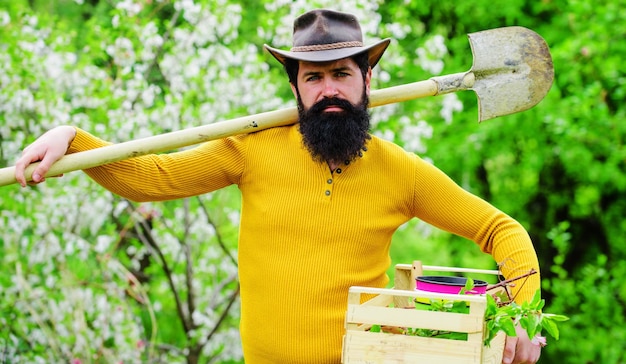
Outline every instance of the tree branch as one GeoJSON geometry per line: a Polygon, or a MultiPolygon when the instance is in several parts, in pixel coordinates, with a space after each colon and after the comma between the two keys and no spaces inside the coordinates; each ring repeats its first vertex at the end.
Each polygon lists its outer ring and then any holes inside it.
{"type": "MultiPolygon", "coordinates": [[[[173,274],[163,253],[154,239],[151,233],[151,229],[144,218],[138,221],[138,222],[141,227],[143,232],[137,231],[139,240],[147,247],[158,256],[161,263],[162,270],[164,271],[169,286],[174,296],[178,315],[181,320],[185,333],[188,333],[191,329],[191,311],[186,316],[183,308],[183,304],[173,280],[173,274]]],[[[134,228],[138,231],[137,227],[134,228]]]]}
{"type": "Polygon", "coordinates": [[[212,219],[208,210],[199,196],[197,196],[198,201],[200,205],[200,207],[204,213],[207,221],[209,225],[210,225],[214,228],[215,234],[218,244],[222,250],[228,257],[232,263],[236,266],[238,266],[238,263],[235,257],[231,253],[229,249],[226,246],[217,225],[215,223],[212,219]]]}

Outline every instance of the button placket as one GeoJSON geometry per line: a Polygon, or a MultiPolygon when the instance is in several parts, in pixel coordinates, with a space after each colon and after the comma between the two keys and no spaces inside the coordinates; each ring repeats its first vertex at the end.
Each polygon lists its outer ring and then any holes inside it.
{"type": "Polygon", "coordinates": [[[326,181],[326,188],[325,193],[324,191],[325,196],[330,197],[332,193],[333,183],[333,178],[331,178],[329,177],[326,181]]]}

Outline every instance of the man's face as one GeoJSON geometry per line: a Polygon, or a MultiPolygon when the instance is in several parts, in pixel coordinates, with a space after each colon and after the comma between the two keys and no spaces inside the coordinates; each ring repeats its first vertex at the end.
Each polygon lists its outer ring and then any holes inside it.
{"type": "Polygon", "coordinates": [[[369,138],[369,115],[367,110],[371,69],[364,79],[358,66],[352,59],[343,59],[334,62],[324,63],[300,62],[296,88],[293,84],[292,89],[298,100],[300,129],[305,145],[315,159],[324,162],[341,163],[354,160],[361,152],[369,138]]]}
{"type": "MultiPolygon", "coordinates": [[[[365,87],[365,93],[369,96],[370,87],[371,69],[364,80],[357,64],[350,57],[331,62],[323,63],[300,61],[297,79],[297,86],[298,90],[292,84],[292,89],[297,98],[299,92],[305,111],[316,103],[325,98],[331,98],[335,97],[348,101],[356,106],[361,100],[365,87]]],[[[335,107],[330,107],[325,110],[327,112],[337,112],[342,110],[335,107]]]]}

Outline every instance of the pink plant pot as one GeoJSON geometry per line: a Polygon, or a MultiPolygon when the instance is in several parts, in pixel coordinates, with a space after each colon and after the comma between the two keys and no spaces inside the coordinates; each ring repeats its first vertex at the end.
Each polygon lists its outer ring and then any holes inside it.
{"type": "MultiPolygon", "coordinates": [[[[459,294],[461,290],[465,285],[468,279],[464,277],[444,276],[420,276],[416,278],[416,286],[417,290],[439,293],[450,294],[459,294]]],[[[486,292],[487,282],[480,280],[474,280],[474,286],[472,290],[465,292],[469,294],[483,294],[486,292]]]]}

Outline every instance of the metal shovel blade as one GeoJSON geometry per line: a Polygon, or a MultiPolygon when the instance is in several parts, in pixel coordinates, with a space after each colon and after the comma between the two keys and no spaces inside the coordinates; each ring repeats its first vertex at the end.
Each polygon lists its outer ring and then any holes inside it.
{"type": "Polygon", "coordinates": [[[471,89],[477,94],[479,111],[479,121],[523,111],[535,106],[544,98],[553,83],[554,73],[553,64],[549,49],[543,38],[533,31],[523,27],[515,26],[472,33],[468,35],[474,59],[470,72],[474,75],[475,80],[471,89]]]}
{"type": "Polygon", "coordinates": [[[437,95],[466,90],[472,90],[477,94],[479,113],[479,122],[497,117],[524,111],[534,106],[543,99],[551,87],[554,76],[553,64],[548,46],[542,37],[533,31],[523,27],[515,26],[494,29],[468,34],[473,56],[473,67],[467,72],[434,77],[430,79],[437,84],[437,95]]]}
{"type": "Polygon", "coordinates": [[[514,26],[499,28],[468,34],[473,57],[473,66],[469,71],[433,77],[427,80],[373,91],[370,98],[371,107],[428,96],[432,96],[461,91],[472,90],[477,94],[479,111],[478,120],[482,121],[523,111],[533,107],[543,99],[551,87],[554,76],[553,64],[549,49],[544,39],[533,31],[523,27],[514,26]]]}

